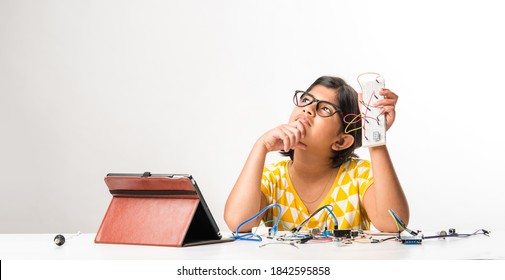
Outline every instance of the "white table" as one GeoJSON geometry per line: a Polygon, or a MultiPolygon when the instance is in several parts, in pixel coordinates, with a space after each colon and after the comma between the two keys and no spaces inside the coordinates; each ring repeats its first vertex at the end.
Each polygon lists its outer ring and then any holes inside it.
{"type": "MultiPolygon", "coordinates": [[[[463,238],[425,239],[421,245],[406,245],[393,241],[388,241],[381,243],[356,243],[340,246],[335,243],[301,244],[296,247],[283,244],[273,244],[259,248],[260,243],[248,241],[239,241],[183,248],[151,246],[104,244],[98,244],[94,243],[95,234],[89,233],[81,234],[69,239],[72,234],[66,234],[67,240],[63,246],[56,246],[53,241],[56,234],[0,234],[0,260],[196,260],[296,260],[331,259],[350,260],[450,260],[473,259],[505,259],[505,245],[503,232],[491,232],[490,236],[479,235],[463,238]]],[[[457,231],[463,233],[474,232],[470,231],[457,231]]],[[[262,242],[272,242],[268,238],[262,242]]]]}
{"type": "MultiPolygon", "coordinates": [[[[301,279],[347,279],[361,276],[374,279],[391,279],[402,275],[408,278],[421,279],[495,279],[495,273],[505,265],[505,246],[503,242],[504,233],[492,231],[490,237],[479,235],[465,238],[427,239],[420,245],[406,245],[393,241],[386,241],[382,243],[356,243],[340,246],[335,243],[301,244],[297,248],[290,245],[271,244],[260,248],[260,243],[248,241],[236,241],[232,242],[181,248],[152,246],[101,244],[94,244],[95,234],[88,233],[70,238],[71,234],[66,234],[67,240],[63,246],[59,247],[52,242],[56,234],[0,234],[0,260],[2,260],[2,279],[49,279],[53,280],[82,279],[120,279],[125,280],[136,279],[259,279],[263,280],[296,278],[301,279]],[[215,275],[197,276],[193,274],[180,274],[182,269],[193,273],[196,269],[231,271],[255,271],[255,276],[215,275]],[[328,275],[281,275],[273,273],[279,269],[317,268],[330,271],[328,275]],[[465,261],[469,259],[490,261],[465,261]]],[[[268,238],[263,242],[272,242],[268,238]]],[[[464,233],[474,231],[458,231],[464,233]]]]}

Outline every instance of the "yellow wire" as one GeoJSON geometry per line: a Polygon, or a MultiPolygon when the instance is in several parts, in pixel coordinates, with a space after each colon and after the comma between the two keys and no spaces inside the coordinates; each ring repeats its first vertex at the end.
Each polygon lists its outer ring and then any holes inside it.
{"type": "Polygon", "coordinates": [[[348,130],[349,126],[352,124],[354,124],[356,119],[361,117],[364,114],[358,114],[349,122],[348,123],[345,129],[344,133],[348,133],[361,129],[363,126],[358,127],[351,130],[348,130]]]}
{"type": "Polygon", "coordinates": [[[398,221],[390,209],[388,211],[390,215],[391,215],[397,226],[398,231],[402,230],[400,229],[404,229],[404,228],[398,221]]]}

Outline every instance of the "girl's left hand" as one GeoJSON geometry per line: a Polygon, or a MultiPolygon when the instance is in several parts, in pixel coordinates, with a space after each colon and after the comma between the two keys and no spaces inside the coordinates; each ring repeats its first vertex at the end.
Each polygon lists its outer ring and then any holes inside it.
{"type": "Polygon", "coordinates": [[[394,122],[396,113],[395,112],[395,106],[398,100],[398,96],[393,92],[388,89],[384,88],[379,93],[380,95],[384,97],[384,99],[382,99],[376,102],[376,103],[372,105],[378,107],[383,107],[380,114],[384,114],[385,119],[386,123],[386,130],[387,130],[391,127],[394,122]]]}

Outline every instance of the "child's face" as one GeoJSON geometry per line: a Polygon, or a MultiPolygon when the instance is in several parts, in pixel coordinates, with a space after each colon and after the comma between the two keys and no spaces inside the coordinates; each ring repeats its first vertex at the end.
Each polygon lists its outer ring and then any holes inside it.
{"type": "MultiPolygon", "coordinates": [[[[321,117],[316,112],[316,101],[306,107],[295,107],[290,117],[290,123],[305,118],[309,124],[305,126],[306,134],[301,142],[307,146],[307,148],[322,150],[331,149],[332,144],[339,139],[339,135],[341,131],[342,121],[340,120],[341,116],[338,112],[329,117],[321,117]]],[[[337,101],[337,92],[335,89],[331,89],[321,85],[316,85],[308,92],[313,95],[317,100],[326,101],[334,104],[338,106],[337,101]]]]}

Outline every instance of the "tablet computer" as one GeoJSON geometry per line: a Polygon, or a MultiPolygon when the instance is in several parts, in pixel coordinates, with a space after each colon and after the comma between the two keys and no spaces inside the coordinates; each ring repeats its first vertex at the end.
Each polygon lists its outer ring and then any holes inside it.
{"type": "Polygon", "coordinates": [[[179,247],[233,241],[233,238],[223,238],[207,204],[194,178],[188,174],[152,174],[148,172],[142,173],[108,173],[104,179],[111,195],[112,199],[95,238],[96,243],[130,244],[164,246],[175,246],[179,247]]]}

